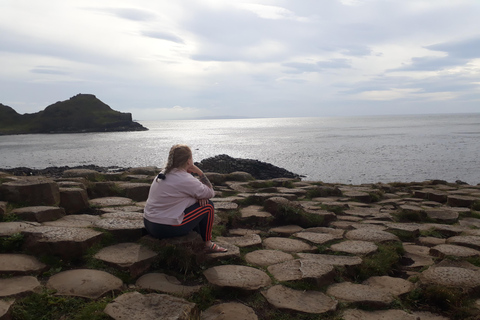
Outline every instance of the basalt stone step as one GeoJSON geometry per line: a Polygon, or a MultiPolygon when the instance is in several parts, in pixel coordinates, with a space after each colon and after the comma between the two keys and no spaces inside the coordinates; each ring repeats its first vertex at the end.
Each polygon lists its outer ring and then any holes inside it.
{"type": "Polygon", "coordinates": [[[50,278],[45,286],[49,289],[56,290],[56,295],[69,296],[74,296],[92,299],[97,299],[110,292],[119,292],[123,287],[123,281],[120,279],[104,271],[85,269],[77,269],[61,272],[51,277],[50,278]]]}
{"type": "Polygon", "coordinates": [[[430,267],[419,275],[420,284],[425,285],[433,284],[448,287],[460,288],[460,289],[469,291],[474,290],[474,291],[480,289],[480,269],[471,265],[459,264],[444,264],[440,263],[430,267]]]}
{"type": "Polygon", "coordinates": [[[41,285],[37,278],[32,276],[17,276],[19,277],[4,278],[0,278],[0,298],[20,296],[30,293],[35,292],[39,292],[41,289],[41,285]]]}
{"type": "Polygon", "coordinates": [[[102,208],[106,207],[125,206],[129,206],[133,204],[133,200],[129,198],[123,197],[101,197],[103,198],[99,198],[91,199],[89,202],[90,206],[102,208]]]}
{"type": "Polygon", "coordinates": [[[6,237],[14,235],[14,234],[22,232],[23,230],[38,226],[42,225],[41,224],[36,222],[0,222],[0,237],[6,237]]]}
{"type": "Polygon", "coordinates": [[[350,240],[356,240],[365,241],[378,242],[397,241],[401,240],[395,235],[389,232],[367,228],[369,229],[364,228],[362,229],[352,230],[347,232],[345,235],[346,238],[350,240]]]}
{"type": "Polygon", "coordinates": [[[65,211],[63,208],[52,206],[34,206],[30,207],[26,207],[14,209],[9,213],[17,215],[21,220],[28,221],[34,221],[42,223],[42,222],[53,221],[61,218],[65,215],[65,211]]]}
{"type": "Polygon", "coordinates": [[[335,274],[335,271],[333,265],[325,264],[319,260],[296,259],[269,266],[267,269],[274,277],[277,281],[293,281],[307,279],[314,279],[320,287],[321,286],[333,283],[335,274]]]}
{"type": "Polygon", "coordinates": [[[106,306],[104,312],[115,320],[138,319],[169,319],[182,320],[197,319],[199,316],[199,312],[194,303],[189,302],[182,298],[175,297],[165,294],[149,293],[151,294],[142,294],[136,291],[126,293],[119,296],[106,306]]]}
{"type": "Polygon", "coordinates": [[[212,306],[201,313],[200,320],[259,320],[253,309],[240,303],[232,302],[228,302],[226,303],[222,303],[212,306]]]}
{"type": "Polygon", "coordinates": [[[194,293],[199,291],[202,287],[202,285],[198,285],[190,286],[182,285],[180,281],[176,278],[172,276],[167,275],[163,273],[149,273],[140,277],[136,282],[136,287],[140,289],[153,290],[165,293],[170,294],[186,297],[194,293]]]}
{"type": "Polygon", "coordinates": [[[277,250],[270,250],[258,250],[250,252],[245,255],[245,259],[248,263],[256,266],[265,267],[283,262],[294,259],[293,255],[277,250]]]}
{"type": "Polygon", "coordinates": [[[102,233],[88,228],[73,228],[61,227],[39,226],[26,229],[21,232],[25,235],[24,249],[35,254],[52,254],[57,255],[65,259],[77,258],[83,256],[90,247],[95,244],[100,242],[102,237],[102,233]]]}
{"type": "Polygon", "coordinates": [[[116,184],[120,190],[126,197],[131,199],[135,201],[146,201],[148,197],[148,195],[150,188],[150,184],[148,183],[138,183],[128,182],[124,182],[122,183],[118,183],[116,184]]]}
{"type": "Polygon", "coordinates": [[[243,219],[255,217],[256,218],[271,218],[272,214],[268,212],[264,211],[262,206],[254,205],[253,205],[240,209],[240,214],[243,219]]]}
{"type": "Polygon", "coordinates": [[[280,226],[272,228],[269,231],[269,233],[277,233],[283,235],[291,235],[297,232],[304,230],[303,228],[297,225],[287,225],[283,226],[280,226]]]}
{"type": "Polygon", "coordinates": [[[204,273],[205,276],[210,283],[222,287],[231,287],[250,291],[269,286],[271,283],[270,277],[264,272],[258,269],[250,267],[238,265],[220,265],[222,266],[217,266],[207,269],[204,273]]]}
{"type": "Polygon", "coordinates": [[[319,233],[303,231],[301,232],[295,233],[293,236],[300,239],[308,241],[315,244],[323,244],[336,239],[335,235],[320,233],[319,233]]]}
{"type": "Polygon", "coordinates": [[[0,184],[0,194],[1,196],[0,200],[16,203],[20,203],[32,206],[53,206],[59,203],[60,199],[60,193],[59,188],[56,182],[50,179],[43,177],[23,177],[20,179],[11,181],[0,184]]]}
{"type": "Polygon", "coordinates": [[[338,302],[321,292],[317,291],[303,291],[291,289],[281,285],[276,285],[262,292],[262,294],[267,300],[271,304],[277,308],[281,309],[285,309],[302,312],[303,313],[320,314],[336,310],[338,302]]]}
{"type": "Polygon", "coordinates": [[[378,307],[385,307],[394,301],[394,297],[389,291],[380,290],[376,287],[362,284],[356,284],[349,282],[343,282],[334,284],[328,287],[326,293],[331,296],[342,302],[358,304],[364,306],[369,306],[373,308],[378,307]]]}
{"type": "Polygon", "coordinates": [[[363,282],[364,285],[368,285],[390,293],[395,296],[400,296],[410,292],[415,288],[415,285],[411,282],[405,279],[387,276],[375,276],[371,277],[363,282]]]}
{"type": "Polygon", "coordinates": [[[23,254],[9,254],[5,253],[0,255],[0,274],[5,275],[3,274],[24,275],[39,274],[45,271],[50,267],[42,263],[36,258],[32,256],[23,254]]]}
{"type": "Polygon", "coordinates": [[[100,216],[103,219],[108,219],[106,218],[114,219],[135,220],[139,220],[143,221],[143,214],[142,212],[138,212],[118,211],[115,211],[111,212],[105,213],[100,216]]]}
{"type": "Polygon", "coordinates": [[[330,249],[334,251],[343,252],[352,254],[365,255],[378,251],[378,246],[373,243],[369,241],[353,240],[347,240],[336,244],[330,245],[330,249]]]}
{"type": "Polygon", "coordinates": [[[458,245],[468,247],[476,250],[480,250],[480,236],[455,236],[447,239],[446,242],[448,244],[458,245]]]}
{"type": "Polygon", "coordinates": [[[462,246],[449,244],[440,244],[430,249],[430,254],[433,256],[442,258],[442,259],[448,256],[458,257],[463,258],[480,256],[480,251],[462,246]]]}
{"type": "Polygon", "coordinates": [[[263,240],[263,244],[266,249],[279,250],[289,253],[306,252],[312,252],[318,249],[317,248],[302,241],[301,240],[285,238],[277,237],[270,237],[263,240]]]}
{"type": "Polygon", "coordinates": [[[260,245],[262,244],[262,240],[260,236],[257,234],[250,234],[246,235],[237,237],[217,237],[216,240],[219,241],[230,243],[236,246],[241,247],[248,247],[260,245]]]}
{"type": "Polygon", "coordinates": [[[301,253],[296,254],[302,259],[319,261],[320,263],[335,266],[359,266],[362,262],[362,258],[355,256],[343,256],[339,255],[319,254],[301,253]]]}
{"type": "Polygon", "coordinates": [[[82,188],[60,188],[60,206],[65,209],[66,214],[77,214],[86,211],[89,207],[88,196],[86,190],[82,188]]]}
{"type": "Polygon", "coordinates": [[[127,219],[109,218],[106,218],[95,221],[95,227],[102,229],[109,232],[120,242],[136,241],[146,234],[143,220],[136,219],[136,220],[127,219]]]}
{"type": "Polygon", "coordinates": [[[87,228],[95,226],[95,222],[101,219],[99,216],[90,215],[86,214],[82,214],[78,215],[68,215],[61,218],[55,221],[46,222],[41,225],[47,226],[58,227],[81,228],[87,228]]]}
{"type": "Polygon", "coordinates": [[[139,244],[133,243],[120,243],[102,249],[93,257],[106,263],[122,270],[126,270],[135,278],[149,269],[157,254],[151,250],[139,244]]]}
{"type": "Polygon", "coordinates": [[[0,300],[0,320],[8,320],[12,319],[11,316],[11,309],[14,303],[15,303],[15,299],[11,299],[7,300],[0,300]]]}

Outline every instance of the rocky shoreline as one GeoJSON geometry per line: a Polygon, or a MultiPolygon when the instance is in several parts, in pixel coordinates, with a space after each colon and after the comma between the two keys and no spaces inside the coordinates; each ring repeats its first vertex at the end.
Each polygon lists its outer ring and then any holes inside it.
{"type": "Polygon", "coordinates": [[[205,254],[197,233],[174,239],[155,240],[144,233],[142,214],[150,183],[159,168],[73,168],[63,167],[44,173],[18,170],[19,175],[0,171],[0,319],[25,319],[24,313],[52,319],[239,319],[410,320],[480,320],[480,186],[433,181],[405,183],[350,185],[305,181],[295,178],[256,179],[248,172],[207,172],[216,192],[214,200],[216,213],[214,232],[216,241],[229,249],[228,253],[205,254]]]}

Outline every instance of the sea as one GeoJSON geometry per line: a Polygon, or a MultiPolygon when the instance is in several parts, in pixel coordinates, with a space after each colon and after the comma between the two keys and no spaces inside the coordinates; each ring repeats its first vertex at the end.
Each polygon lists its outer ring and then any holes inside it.
{"type": "Polygon", "coordinates": [[[401,182],[418,182],[436,179],[452,182],[460,181],[473,185],[480,184],[480,113],[472,114],[447,114],[341,117],[235,119],[139,121],[149,131],[60,134],[36,134],[0,136],[0,168],[28,167],[34,169],[43,169],[48,167],[94,165],[109,167],[115,166],[123,168],[145,166],[163,167],[166,162],[168,151],[173,144],[181,143],[191,146],[195,162],[224,153],[234,158],[253,159],[269,163],[303,176],[303,180],[331,183],[354,184],[401,182]]]}

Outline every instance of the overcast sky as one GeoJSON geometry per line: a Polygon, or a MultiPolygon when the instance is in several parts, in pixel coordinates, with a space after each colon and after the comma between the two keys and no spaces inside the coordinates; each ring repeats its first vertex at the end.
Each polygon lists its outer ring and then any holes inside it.
{"type": "Polygon", "coordinates": [[[0,102],[13,108],[21,114],[37,112],[58,101],[66,100],[79,93],[92,93],[115,110],[133,113],[134,120],[173,119],[225,116],[263,117],[287,117],[480,112],[480,0],[257,0],[250,1],[222,0],[0,0],[0,102]]]}

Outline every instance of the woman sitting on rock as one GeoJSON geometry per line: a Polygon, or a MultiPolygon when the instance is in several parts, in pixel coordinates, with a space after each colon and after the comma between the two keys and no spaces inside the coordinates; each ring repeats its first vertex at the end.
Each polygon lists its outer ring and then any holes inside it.
{"type": "Polygon", "coordinates": [[[194,164],[191,149],[185,145],[174,145],[170,150],[167,165],[152,183],[144,211],[144,225],[149,234],[156,238],[167,238],[187,235],[192,229],[200,234],[208,252],[225,252],[228,250],[221,247],[211,241],[214,216],[214,205],[209,199],[214,196],[214,190],[209,180],[198,167],[194,164]],[[195,178],[192,174],[198,175],[199,179],[195,178]]]}

